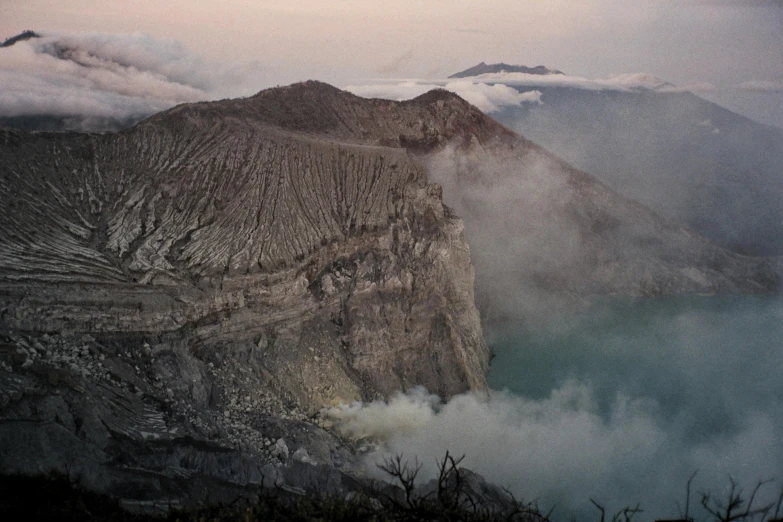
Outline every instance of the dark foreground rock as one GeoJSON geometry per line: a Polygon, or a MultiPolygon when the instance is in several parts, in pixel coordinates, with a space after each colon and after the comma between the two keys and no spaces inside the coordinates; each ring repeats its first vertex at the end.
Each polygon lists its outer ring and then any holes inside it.
{"type": "Polygon", "coordinates": [[[459,469],[445,480],[435,481],[416,488],[408,496],[402,487],[387,484],[355,483],[347,494],[336,493],[335,488],[299,490],[291,487],[264,488],[252,499],[238,499],[230,503],[213,503],[190,509],[171,508],[165,513],[126,510],[115,498],[76,486],[67,477],[56,474],[38,477],[20,476],[0,476],[0,517],[6,520],[47,520],[89,522],[110,521],[114,522],[169,521],[185,522],[206,520],[231,522],[311,520],[437,521],[458,520],[477,522],[492,521],[546,521],[549,517],[540,512],[536,503],[521,502],[467,470],[459,469]]]}

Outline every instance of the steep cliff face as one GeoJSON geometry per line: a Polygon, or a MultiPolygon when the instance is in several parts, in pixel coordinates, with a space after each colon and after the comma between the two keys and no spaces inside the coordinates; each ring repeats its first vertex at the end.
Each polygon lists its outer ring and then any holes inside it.
{"type": "Polygon", "coordinates": [[[220,118],[207,125],[192,121],[168,128],[157,119],[118,135],[4,135],[3,223],[0,277],[11,295],[18,291],[30,297],[7,301],[6,326],[22,330],[54,332],[64,330],[112,334],[135,332],[157,335],[188,331],[187,337],[199,345],[248,342],[280,353],[279,364],[302,359],[301,350],[320,345],[325,359],[339,361],[330,371],[317,363],[313,372],[294,371],[283,379],[282,366],[267,369],[279,378],[281,390],[292,393],[310,411],[333,401],[367,398],[420,383],[447,396],[472,386],[482,388],[487,356],[472,298],[472,272],[461,224],[444,209],[437,188],[427,185],[423,169],[399,149],[345,143],[281,131],[260,120],[236,126],[220,118]],[[340,388],[332,397],[320,382],[340,388]]]}
{"type": "Polygon", "coordinates": [[[71,471],[90,487],[127,496],[128,502],[196,502],[211,488],[213,501],[234,496],[246,483],[259,483],[262,476],[295,485],[303,476],[279,464],[300,461],[350,469],[352,457],[340,440],[312,424],[318,409],[335,403],[372,399],[420,384],[446,397],[469,389],[484,390],[488,356],[473,295],[473,271],[462,222],[443,205],[439,187],[428,184],[422,164],[400,147],[401,131],[422,108],[402,107],[393,125],[370,140],[358,140],[325,117],[314,129],[254,115],[300,107],[297,96],[320,96],[315,105],[328,102],[340,114],[342,93],[321,84],[306,84],[274,92],[280,100],[248,99],[237,114],[233,102],[179,107],[119,134],[31,133],[0,131],[0,288],[2,337],[0,344],[1,467],[3,472],[71,471]]]}

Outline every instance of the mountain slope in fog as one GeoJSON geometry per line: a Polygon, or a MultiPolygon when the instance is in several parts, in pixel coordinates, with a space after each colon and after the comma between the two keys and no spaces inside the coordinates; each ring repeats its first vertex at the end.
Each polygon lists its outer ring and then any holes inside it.
{"type": "Polygon", "coordinates": [[[635,199],[664,215],[687,224],[703,235],[733,250],[753,255],[783,255],[783,130],[759,124],[690,93],[641,90],[635,92],[603,91],[547,86],[525,86],[523,90],[534,88],[540,90],[542,104],[507,107],[492,116],[550,150],[575,166],[591,173],[625,196],[635,199]]]}
{"type": "Polygon", "coordinates": [[[317,481],[330,493],[345,495],[357,482],[342,479],[344,471],[356,471],[353,453],[314,416],[323,406],[382,397],[420,385],[446,398],[466,390],[485,390],[489,355],[475,303],[473,260],[481,303],[535,304],[540,295],[636,294],[770,290],[778,284],[769,262],[735,255],[621,195],[509,130],[451,92],[433,91],[407,102],[363,99],[317,81],[268,90],[246,99],[180,105],[115,134],[0,131],[0,414],[0,472],[8,474],[56,470],[78,475],[84,486],[157,507],[234,499],[269,476],[278,484],[307,488],[317,481]],[[465,224],[443,200],[465,215],[465,224]]]}
{"type": "MultiPolygon", "coordinates": [[[[471,241],[481,244],[499,238],[502,244],[491,250],[498,259],[513,257],[513,271],[554,291],[586,293],[647,293],[765,289],[774,283],[765,263],[730,254],[684,227],[660,217],[504,127],[451,93],[436,90],[405,103],[363,99],[315,81],[284,88],[266,90],[251,98],[182,105],[148,119],[131,130],[106,137],[70,134],[60,136],[7,134],[4,167],[10,173],[3,194],[15,203],[4,208],[4,222],[20,224],[5,229],[3,250],[17,255],[0,259],[6,273],[22,270],[37,276],[60,265],[41,261],[58,250],[42,250],[39,237],[57,231],[79,248],[92,247],[114,277],[143,279],[154,269],[181,278],[219,273],[252,273],[290,264],[352,231],[379,228],[388,220],[384,207],[361,207],[367,203],[343,204],[340,185],[315,192],[314,208],[302,207],[284,228],[265,214],[270,208],[297,209],[276,197],[276,185],[252,174],[258,169],[267,174],[287,168],[295,179],[303,172],[318,174],[327,166],[340,173],[353,172],[362,188],[369,173],[378,172],[366,189],[393,202],[402,189],[390,185],[424,173],[400,176],[399,163],[374,160],[381,152],[411,158],[429,168],[429,175],[447,188],[447,199],[466,219],[471,241]],[[285,163],[287,144],[291,139],[305,142],[307,152],[296,154],[294,164],[285,163]],[[339,147],[356,149],[357,159],[344,164],[339,147]],[[233,178],[212,178],[222,172],[242,174],[241,186],[233,187],[233,178]],[[64,169],[85,173],[71,179],[59,177],[64,169]],[[52,199],[49,213],[40,206],[42,198],[52,199]],[[66,200],[77,195],[80,203],[73,207],[66,200]],[[328,148],[325,141],[339,143],[335,152],[328,148]],[[31,269],[39,261],[48,268],[31,269]],[[29,214],[41,218],[21,220],[29,214]],[[39,219],[53,224],[43,227],[39,219]]],[[[494,272],[492,264],[480,261],[485,249],[477,249],[479,272],[494,272]]]]}

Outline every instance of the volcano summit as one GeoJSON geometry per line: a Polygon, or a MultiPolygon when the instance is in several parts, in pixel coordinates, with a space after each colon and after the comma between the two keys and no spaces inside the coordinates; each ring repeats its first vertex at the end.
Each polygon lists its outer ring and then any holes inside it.
{"type": "Polygon", "coordinates": [[[729,291],[768,292],[779,285],[773,261],[735,255],[632,201],[495,122],[454,94],[436,90],[407,102],[363,99],[317,81],[268,90],[246,99],[180,105],[118,133],[32,132],[0,130],[0,343],[0,471],[6,474],[57,471],[78,476],[83,486],[122,497],[129,506],[190,504],[234,498],[272,476],[278,485],[302,486],[309,465],[334,488],[348,488],[348,474],[360,473],[352,447],[330,432],[317,413],[328,405],[383,397],[420,385],[446,398],[466,390],[484,391],[489,356],[474,298],[474,259],[479,303],[489,303],[495,291],[575,296],[729,291]]]}

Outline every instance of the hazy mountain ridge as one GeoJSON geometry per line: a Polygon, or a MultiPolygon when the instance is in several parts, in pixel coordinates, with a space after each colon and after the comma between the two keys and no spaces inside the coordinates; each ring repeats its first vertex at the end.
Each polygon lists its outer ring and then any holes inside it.
{"type": "Polygon", "coordinates": [[[424,151],[455,141],[464,145],[474,136],[481,143],[499,140],[515,140],[519,137],[454,94],[444,90],[434,90],[406,102],[361,98],[321,82],[309,81],[284,87],[265,90],[250,98],[183,105],[158,114],[142,122],[139,126],[158,125],[209,125],[214,118],[224,118],[234,123],[245,125],[267,124],[290,131],[299,132],[355,143],[424,151]]]}
{"type": "MultiPolygon", "coordinates": [[[[193,232],[187,223],[210,220],[221,200],[226,200],[226,220],[199,227],[197,237],[211,237],[205,244],[220,244],[214,257],[208,248],[182,246],[178,259],[200,276],[222,272],[250,273],[271,266],[285,266],[358,227],[370,230],[384,226],[387,203],[364,210],[323,200],[316,205],[332,212],[314,215],[294,201],[289,208],[298,214],[290,231],[280,227],[272,216],[253,217],[252,208],[272,208],[275,185],[257,187],[251,171],[236,180],[244,185],[238,193],[262,199],[228,202],[229,195],[214,194],[214,204],[197,193],[209,193],[220,185],[187,186],[197,206],[183,209],[188,217],[176,222],[165,220],[158,226],[175,228],[158,232],[133,253],[127,247],[140,237],[144,212],[141,200],[153,197],[143,188],[130,188],[140,183],[147,172],[163,171],[176,178],[156,180],[168,189],[158,194],[155,204],[145,203],[153,214],[163,202],[184,197],[180,188],[172,189],[179,171],[192,171],[196,179],[209,179],[210,171],[235,170],[239,158],[252,158],[254,166],[268,160],[267,170],[291,169],[291,176],[303,168],[318,175],[315,158],[325,154],[338,169],[355,168],[355,173],[377,170],[368,190],[380,197],[396,197],[402,188],[387,186],[384,170],[397,165],[372,159],[383,150],[366,149],[370,146],[404,148],[423,156],[456,146],[460,153],[484,155],[452,182],[492,184],[519,176],[520,182],[543,186],[556,179],[557,195],[576,217],[568,220],[579,229],[580,242],[590,241],[595,234],[583,207],[601,198],[597,211],[617,214],[610,222],[635,222],[647,210],[617,196],[611,190],[500,125],[453,94],[436,90],[407,102],[365,100],[316,81],[263,91],[252,98],[183,105],[149,118],[130,131],[103,138],[93,138],[75,145],[82,155],[93,155],[99,165],[91,175],[99,177],[105,163],[115,178],[108,180],[97,179],[89,190],[96,194],[104,184],[124,192],[102,195],[104,199],[128,200],[118,214],[106,217],[107,246],[122,256],[131,256],[124,270],[171,270],[169,249],[193,232]],[[278,162],[285,157],[286,140],[302,138],[284,134],[282,143],[270,127],[311,136],[314,141],[305,141],[307,151],[296,166],[278,162]],[[361,145],[358,164],[338,166],[340,151],[319,148],[325,139],[361,145]],[[526,179],[513,169],[537,164],[545,170],[544,178],[526,179]],[[125,161],[124,155],[135,148],[131,156],[140,165],[129,172],[129,167],[115,168],[125,161]],[[492,165],[495,171],[477,175],[486,166],[492,165]],[[293,242],[285,237],[299,227],[293,242]],[[247,230],[253,230],[250,242],[246,239],[247,230]],[[507,162],[507,171],[497,165],[507,162]]],[[[685,234],[650,213],[642,221],[677,234],[685,234]]],[[[60,216],[57,221],[75,227],[91,209],[84,207],[77,216],[60,216]]],[[[57,161],[74,161],[73,152],[52,148],[48,156],[57,161]]],[[[22,162],[13,171],[21,173],[34,155],[29,149],[18,152],[22,162]]],[[[312,194],[333,194],[340,188],[327,185],[312,194]]],[[[649,260],[662,256],[661,250],[647,249],[645,255],[649,260]]],[[[397,179],[423,179],[424,173],[410,173],[397,179]]],[[[672,238],[655,240],[665,246],[682,242],[672,238]]],[[[575,284],[583,284],[593,276],[585,272],[575,284]]],[[[621,291],[605,280],[609,287],[598,293],[621,291]]],[[[523,228],[509,231],[512,235],[531,227],[520,223],[523,228]]],[[[613,237],[609,228],[596,235],[613,237]]],[[[733,283],[743,285],[744,274],[733,283]]],[[[542,212],[552,212],[555,207],[543,207],[542,212]]],[[[612,254],[622,260],[623,252],[612,254]]],[[[349,185],[361,182],[358,176],[349,185]]],[[[232,184],[223,190],[236,190],[232,184]]],[[[86,139],[73,135],[77,141],[86,139]]]]}
{"type": "Polygon", "coordinates": [[[642,202],[662,214],[685,223],[709,238],[740,252],[756,255],[778,255],[783,253],[783,207],[779,203],[783,193],[783,130],[755,122],[690,93],[640,92],[591,92],[586,90],[541,86],[542,105],[509,107],[492,115],[500,121],[602,180],[624,195],[642,202]]]}
{"type": "Polygon", "coordinates": [[[40,38],[41,35],[35,32],[36,31],[26,30],[19,34],[12,37],[7,38],[0,44],[0,48],[3,47],[9,47],[21,41],[25,41],[34,38],[40,38]]]}
{"type": "Polygon", "coordinates": [[[512,73],[521,73],[539,75],[560,75],[565,74],[558,70],[541,65],[530,67],[519,65],[511,65],[503,63],[489,64],[482,62],[477,65],[460,72],[451,75],[447,78],[465,78],[487,74],[512,73]]]}

